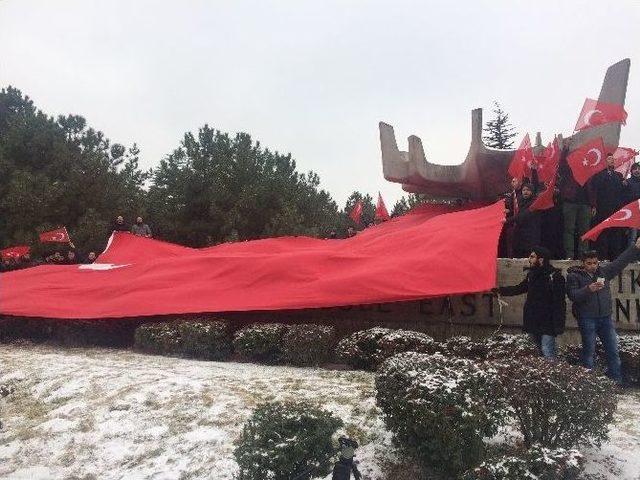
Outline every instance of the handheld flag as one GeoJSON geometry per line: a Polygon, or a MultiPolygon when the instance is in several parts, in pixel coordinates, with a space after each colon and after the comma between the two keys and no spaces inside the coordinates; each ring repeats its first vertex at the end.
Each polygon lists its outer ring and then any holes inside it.
{"type": "Polygon", "coordinates": [[[579,131],[605,124],[615,122],[619,122],[626,125],[627,114],[622,105],[600,102],[596,100],[587,98],[584,104],[574,130],[579,131]]]}
{"type": "Polygon", "coordinates": [[[615,227],[625,227],[640,228],[640,200],[634,200],[613,214],[584,234],[581,238],[583,240],[590,240],[595,241],[604,229],[615,227]]]}

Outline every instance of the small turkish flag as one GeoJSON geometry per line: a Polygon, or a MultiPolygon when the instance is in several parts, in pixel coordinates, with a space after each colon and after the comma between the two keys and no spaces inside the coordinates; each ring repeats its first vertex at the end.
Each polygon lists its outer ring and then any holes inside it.
{"type": "Polygon", "coordinates": [[[361,223],[360,222],[360,220],[363,210],[363,205],[362,200],[358,200],[354,206],[350,214],[349,215],[352,220],[357,224],[361,223]]]}
{"type": "Polygon", "coordinates": [[[71,243],[70,238],[66,229],[66,226],[58,229],[46,232],[39,234],[40,242],[45,243],[45,242],[64,243],[71,243]]]}
{"type": "Polygon", "coordinates": [[[602,138],[598,137],[582,145],[568,156],[567,161],[573,173],[573,175],[577,183],[583,186],[589,178],[606,168],[606,156],[605,149],[602,138]]]}
{"type": "Polygon", "coordinates": [[[551,182],[556,176],[560,158],[560,148],[557,139],[554,139],[545,149],[543,156],[538,162],[538,177],[541,182],[551,182]]]}
{"type": "Polygon", "coordinates": [[[2,260],[20,258],[26,254],[30,253],[30,246],[13,246],[15,247],[10,247],[0,250],[0,255],[2,260]]]}
{"type": "Polygon", "coordinates": [[[603,230],[614,227],[625,227],[640,228],[640,200],[634,200],[591,229],[582,236],[582,240],[590,240],[595,241],[603,230]]]}
{"type": "Polygon", "coordinates": [[[535,163],[533,152],[530,141],[529,135],[527,132],[519,147],[514,154],[508,170],[509,175],[513,178],[522,179],[526,174],[528,168],[530,172],[531,165],[535,163]]]}
{"type": "Polygon", "coordinates": [[[614,122],[619,122],[626,125],[627,114],[622,105],[600,102],[596,100],[587,98],[585,102],[575,127],[575,131],[579,131],[601,125],[614,122]]]}
{"type": "Polygon", "coordinates": [[[387,209],[382,197],[381,196],[380,192],[379,191],[378,199],[376,207],[375,216],[376,219],[379,219],[383,221],[386,221],[390,219],[390,216],[387,209]]]}
{"type": "Polygon", "coordinates": [[[626,178],[630,172],[631,166],[634,162],[635,158],[638,154],[638,152],[631,148],[622,147],[618,147],[613,154],[614,159],[615,171],[619,172],[626,178]]]}

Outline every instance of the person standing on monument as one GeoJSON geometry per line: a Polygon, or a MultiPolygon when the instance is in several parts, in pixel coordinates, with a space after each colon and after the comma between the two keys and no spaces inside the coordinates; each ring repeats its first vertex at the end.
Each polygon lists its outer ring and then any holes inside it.
{"type": "Polygon", "coordinates": [[[512,239],[513,245],[513,254],[515,258],[524,258],[528,257],[533,247],[540,244],[541,232],[541,219],[539,211],[531,210],[530,208],[535,199],[534,187],[529,183],[524,183],[521,189],[521,198],[517,213],[506,220],[506,225],[513,225],[513,235],[512,239]]]}
{"type": "MultiPolygon", "coordinates": [[[[590,181],[592,183],[595,196],[595,213],[594,224],[599,224],[623,206],[625,198],[625,187],[623,183],[623,175],[615,171],[615,166],[613,154],[609,153],[606,158],[607,168],[594,176],[590,181]]],[[[624,248],[624,230],[619,228],[611,228],[602,232],[596,243],[596,248],[600,259],[612,260],[618,256],[624,248]]]]}
{"type": "Polygon", "coordinates": [[[526,276],[522,282],[514,286],[499,287],[493,291],[504,296],[513,296],[527,294],[523,309],[523,331],[528,334],[538,346],[543,356],[547,358],[555,358],[557,352],[556,337],[564,332],[566,314],[565,281],[560,270],[552,266],[549,261],[551,254],[549,250],[543,247],[534,246],[529,256],[529,266],[526,276]]]}
{"type": "Polygon", "coordinates": [[[558,171],[558,186],[562,203],[563,229],[563,242],[565,258],[572,259],[578,258],[589,249],[586,241],[582,241],[581,237],[589,230],[592,216],[592,211],[596,204],[591,181],[584,186],[578,185],[566,160],[568,150],[566,148],[562,154],[558,171]]]}
{"type": "Polygon", "coordinates": [[[593,369],[596,343],[596,337],[600,338],[604,348],[607,359],[608,367],[607,375],[618,383],[622,383],[621,364],[618,349],[618,339],[612,318],[613,302],[610,286],[610,280],[614,279],[630,262],[640,259],[640,238],[634,244],[629,247],[613,261],[607,264],[600,265],[597,251],[586,252],[583,256],[581,266],[573,267],[568,270],[567,284],[567,295],[573,303],[573,310],[577,318],[582,340],[582,350],[581,361],[586,368],[593,369]]]}

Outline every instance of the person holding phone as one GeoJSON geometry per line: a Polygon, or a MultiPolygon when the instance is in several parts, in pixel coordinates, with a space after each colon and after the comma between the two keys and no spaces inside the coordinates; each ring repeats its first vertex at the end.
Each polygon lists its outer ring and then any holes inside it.
{"type": "Polygon", "coordinates": [[[581,361],[585,367],[592,369],[594,365],[596,338],[600,338],[606,353],[608,367],[607,375],[618,383],[622,383],[621,364],[618,349],[618,338],[612,318],[613,302],[610,287],[610,281],[616,277],[630,262],[640,260],[640,238],[633,245],[628,248],[613,261],[607,264],[600,265],[597,251],[587,251],[582,256],[582,265],[568,269],[567,284],[567,295],[573,303],[573,311],[577,318],[582,340],[582,350],[581,361]]]}

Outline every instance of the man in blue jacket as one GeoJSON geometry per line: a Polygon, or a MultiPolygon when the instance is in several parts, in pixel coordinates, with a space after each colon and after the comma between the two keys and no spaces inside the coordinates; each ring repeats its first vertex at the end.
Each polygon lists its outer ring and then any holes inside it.
{"type": "Polygon", "coordinates": [[[597,252],[593,251],[586,252],[582,257],[582,265],[578,267],[573,267],[568,270],[567,283],[567,293],[573,304],[573,310],[577,317],[582,339],[582,362],[585,367],[592,369],[594,365],[596,338],[599,337],[605,350],[608,366],[607,375],[619,383],[622,383],[621,364],[618,349],[618,339],[612,317],[613,303],[610,287],[610,281],[616,277],[630,262],[640,259],[640,238],[634,244],[629,247],[613,261],[604,265],[600,265],[597,252]]]}

